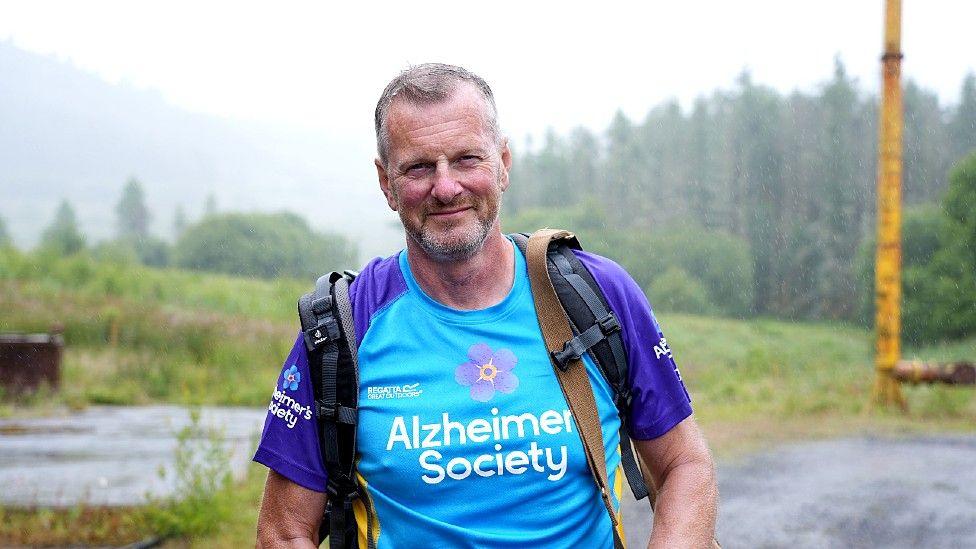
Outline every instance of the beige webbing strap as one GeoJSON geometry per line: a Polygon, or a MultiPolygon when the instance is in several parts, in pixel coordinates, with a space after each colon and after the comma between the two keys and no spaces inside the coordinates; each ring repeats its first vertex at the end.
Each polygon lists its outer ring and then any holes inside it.
{"type": "Polygon", "coordinates": [[[569,231],[550,229],[540,229],[531,236],[528,243],[526,257],[531,287],[539,324],[558,380],[576,422],[590,468],[610,518],[616,547],[623,547],[618,531],[618,520],[612,503],[608,479],[601,423],[591,385],[584,365],[580,359],[572,361],[564,372],[552,361],[551,352],[562,350],[564,343],[572,339],[573,335],[568,319],[552,284],[547,267],[547,253],[550,241],[574,236],[569,231]]]}

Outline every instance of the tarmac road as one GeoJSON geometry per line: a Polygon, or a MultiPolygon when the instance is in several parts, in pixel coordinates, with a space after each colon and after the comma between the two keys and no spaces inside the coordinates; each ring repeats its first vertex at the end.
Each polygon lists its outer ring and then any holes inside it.
{"type": "MultiPolygon", "coordinates": [[[[976,434],[908,439],[856,438],[794,444],[718,467],[721,498],[718,525],[718,538],[725,548],[851,548],[874,547],[897,548],[976,548],[976,434]]],[[[624,523],[629,548],[646,547],[650,527],[644,502],[635,502],[625,486],[624,523]]]]}

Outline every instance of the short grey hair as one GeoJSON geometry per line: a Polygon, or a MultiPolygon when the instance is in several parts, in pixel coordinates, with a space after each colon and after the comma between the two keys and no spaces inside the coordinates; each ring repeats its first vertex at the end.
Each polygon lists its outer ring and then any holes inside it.
{"type": "Polygon", "coordinates": [[[484,98],[487,109],[485,122],[495,141],[500,143],[501,138],[497,121],[497,110],[492,90],[484,79],[460,66],[438,63],[426,63],[410,67],[403,71],[386,86],[376,106],[374,117],[378,154],[381,162],[386,166],[389,152],[388,112],[395,98],[400,97],[415,104],[427,105],[443,101],[451,97],[460,83],[466,82],[474,85],[484,98]]]}

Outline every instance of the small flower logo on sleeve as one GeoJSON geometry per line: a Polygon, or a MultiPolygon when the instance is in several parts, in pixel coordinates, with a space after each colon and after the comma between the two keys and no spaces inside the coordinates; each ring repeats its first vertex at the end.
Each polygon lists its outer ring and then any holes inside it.
{"type": "Polygon", "coordinates": [[[472,399],[481,402],[486,402],[492,399],[497,391],[508,394],[514,391],[519,386],[519,378],[512,372],[517,362],[517,357],[508,349],[500,349],[494,353],[486,343],[479,343],[470,347],[468,351],[468,361],[458,365],[455,371],[455,379],[461,386],[470,387],[470,395],[472,399]]]}
{"type": "Polygon", "coordinates": [[[301,379],[301,374],[298,370],[297,365],[291,365],[290,368],[286,369],[283,374],[282,389],[292,391],[296,390],[301,379]]]}

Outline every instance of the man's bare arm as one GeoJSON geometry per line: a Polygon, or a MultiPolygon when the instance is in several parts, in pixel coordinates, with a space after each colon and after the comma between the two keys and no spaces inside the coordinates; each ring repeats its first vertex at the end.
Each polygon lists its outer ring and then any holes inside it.
{"type": "Polygon", "coordinates": [[[686,547],[691,548],[711,547],[715,528],[718,495],[712,458],[702,435],[693,418],[689,417],[660,437],[645,441],[635,441],[637,451],[652,474],[657,494],[652,532],[649,547],[654,548],[686,547]]]}
{"type": "Polygon", "coordinates": [[[326,494],[307,489],[291,481],[273,470],[269,470],[258,520],[256,548],[261,549],[293,548],[312,549],[318,548],[318,532],[326,501],[326,494]]]}

